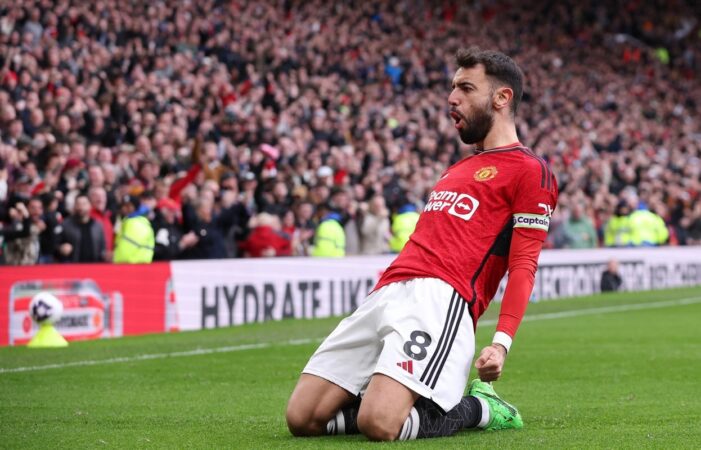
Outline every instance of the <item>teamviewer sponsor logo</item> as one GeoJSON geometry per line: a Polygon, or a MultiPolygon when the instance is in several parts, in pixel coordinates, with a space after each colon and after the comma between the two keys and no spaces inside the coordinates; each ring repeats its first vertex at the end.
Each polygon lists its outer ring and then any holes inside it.
{"type": "Polygon", "coordinates": [[[479,205],[479,201],[473,197],[467,194],[461,194],[453,204],[449,210],[448,213],[462,219],[466,221],[470,219],[473,215],[477,209],[479,205]]]}
{"type": "Polygon", "coordinates": [[[429,196],[429,200],[423,212],[430,212],[445,211],[450,214],[466,221],[470,220],[476,211],[479,205],[479,201],[475,198],[467,194],[461,194],[451,191],[433,191],[429,196]]]}
{"type": "Polygon", "coordinates": [[[514,214],[513,218],[514,228],[526,228],[539,229],[544,231],[548,231],[550,222],[549,216],[545,215],[531,214],[521,213],[523,214],[514,214]]]}

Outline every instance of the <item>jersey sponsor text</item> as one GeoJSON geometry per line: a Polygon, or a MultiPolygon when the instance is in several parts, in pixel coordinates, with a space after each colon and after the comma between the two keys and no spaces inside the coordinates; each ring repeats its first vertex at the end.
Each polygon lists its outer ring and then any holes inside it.
{"type": "Polygon", "coordinates": [[[447,212],[452,215],[464,220],[468,221],[476,211],[480,203],[476,198],[464,193],[460,194],[453,191],[433,191],[429,196],[429,200],[424,208],[424,212],[444,211],[448,208],[447,212]]]}

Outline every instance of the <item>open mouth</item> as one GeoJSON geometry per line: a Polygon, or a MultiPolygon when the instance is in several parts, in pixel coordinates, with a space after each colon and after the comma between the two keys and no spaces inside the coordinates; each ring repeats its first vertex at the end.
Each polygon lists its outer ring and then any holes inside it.
{"type": "Polygon", "coordinates": [[[450,114],[451,118],[454,120],[454,124],[456,128],[459,128],[462,122],[463,122],[463,118],[462,115],[455,111],[451,111],[450,114]]]}

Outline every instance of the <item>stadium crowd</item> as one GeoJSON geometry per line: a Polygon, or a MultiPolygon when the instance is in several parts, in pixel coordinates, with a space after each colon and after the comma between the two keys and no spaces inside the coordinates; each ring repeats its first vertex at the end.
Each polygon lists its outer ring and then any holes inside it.
{"type": "Polygon", "coordinates": [[[403,243],[389,241],[414,219],[396,220],[403,214],[416,215],[445,167],[471,153],[459,140],[446,109],[455,52],[460,46],[475,45],[507,52],[522,66],[527,79],[518,120],[520,140],[549,162],[559,181],[560,197],[546,245],[553,248],[671,244],[701,245],[701,8],[695,2],[620,0],[608,2],[481,1],[472,3],[415,1],[377,2],[165,0],[157,2],[105,0],[21,0],[0,5],[0,217],[4,264],[140,260],[139,251],[155,247],[154,260],[320,254],[378,254],[397,250],[403,243]],[[334,236],[317,236],[329,220],[341,226],[323,229],[334,236]],[[649,232],[644,236],[636,235],[636,223],[649,232]]]}

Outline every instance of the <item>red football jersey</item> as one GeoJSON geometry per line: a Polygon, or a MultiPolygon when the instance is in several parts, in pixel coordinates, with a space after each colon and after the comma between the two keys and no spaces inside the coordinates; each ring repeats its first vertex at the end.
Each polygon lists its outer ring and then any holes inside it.
{"type": "Polygon", "coordinates": [[[412,235],[404,248],[378,281],[376,289],[393,282],[419,277],[434,277],[446,281],[466,300],[475,323],[487,308],[508,268],[508,258],[513,228],[520,228],[528,236],[544,241],[547,235],[551,214],[556,205],[558,190],[555,177],[545,162],[522,144],[517,144],[486,150],[463,159],[446,170],[433,189],[412,235]]]}

